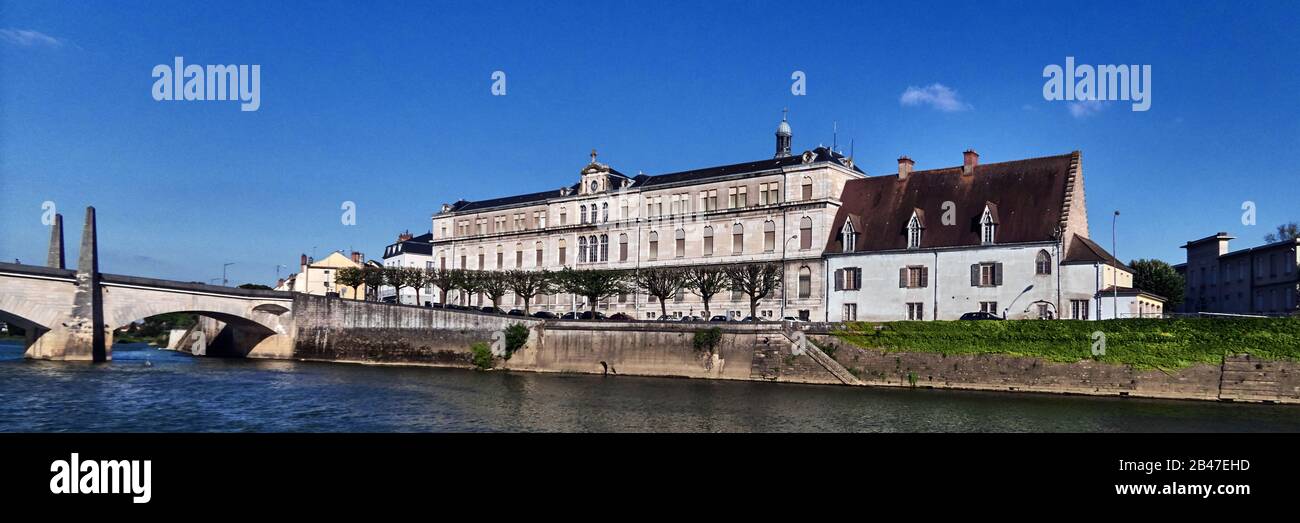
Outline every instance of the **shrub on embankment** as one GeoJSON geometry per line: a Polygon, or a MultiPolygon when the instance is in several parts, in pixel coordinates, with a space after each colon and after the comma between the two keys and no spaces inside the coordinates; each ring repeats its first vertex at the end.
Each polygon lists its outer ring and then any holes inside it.
{"type": "Polygon", "coordinates": [[[1300,318],[1240,319],[1131,319],[1096,321],[1059,320],[1037,321],[905,321],[880,323],[849,322],[844,330],[832,333],[837,337],[859,347],[901,352],[926,352],[948,354],[996,354],[1033,357],[1059,362],[1075,362],[1091,358],[1106,363],[1129,364],[1145,368],[1175,369],[1201,363],[1219,365],[1224,354],[1249,354],[1263,359],[1300,361],[1300,318]],[[1093,332],[1105,334],[1105,355],[1093,356],[1093,332]]]}

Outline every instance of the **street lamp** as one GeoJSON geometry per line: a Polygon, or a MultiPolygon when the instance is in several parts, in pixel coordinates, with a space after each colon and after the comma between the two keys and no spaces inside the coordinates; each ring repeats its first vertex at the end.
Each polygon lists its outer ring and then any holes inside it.
{"type": "Polygon", "coordinates": [[[1119,319],[1118,310],[1118,275],[1117,238],[1116,232],[1117,228],[1117,221],[1120,211],[1115,210],[1113,214],[1112,227],[1112,278],[1113,300],[1113,319],[1119,319]]]}
{"type": "Polygon", "coordinates": [[[783,242],[781,254],[782,286],[781,290],[782,294],[781,301],[781,306],[780,321],[784,321],[785,316],[785,308],[788,298],[788,292],[787,281],[785,277],[785,267],[786,251],[790,241],[798,239],[799,235],[793,235],[783,242]]]}
{"type": "Polygon", "coordinates": [[[223,263],[223,267],[222,286],[228,286],[227,273],[227,268],[230,266],[236,264],[233,262],[223,263]]]}

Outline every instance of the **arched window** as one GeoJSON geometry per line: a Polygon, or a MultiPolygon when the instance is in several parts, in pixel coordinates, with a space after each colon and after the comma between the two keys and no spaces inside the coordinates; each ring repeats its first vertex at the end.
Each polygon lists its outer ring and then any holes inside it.
{"type": "Polygon", "coordinates": [[[811,177],[804,176],[802,180],[801,189],[801,200],[811,200],[813,197],[813,183],[811,177]]]}
{"type": "Polygon", "coordinates": [[[680,258],[685,256],[685,230],[680,228],[675,233],[675,257],[680,258]]]}
{"type": "Polygon", "coordinates": [[[593,203],[590,208],[590,223],[597,224],[597,214],[598,210],[596,205],[597,204],[593,203]]]}
{"type": "Polygon", "coordinates": [[[602,262],[608,261],[608,235],[600,235],[600,256],[599,260],[602,262]]]}
{"type": "Polygon", "coordinates": [[[855,250],[856,246],[856,234],[853,228],[850,220],[846,220],[841,230],[841,238],[842,252],[851,252],[855,250]]]}
{"type": "Polygon", "coordinates": [[[811,271],[808,266],[804,266],[799,269],[798,282],[798,294],[799,298],[809,298],[811,295],[811,271]]]}
{"type": "Polygon", "coordinates": [[[602,222],[608,222],[609,216],[608,203],[602,203],[602,222]]]}
{"type": "Polygon", "coordinates": [[[775,249],[775,225],[773,221],[770,220],[765,222],[764,227],[764,252],[773,252],[775,249]]]}
{"type": "Polygon", "coordinates": [[[585,204],[580,206],[579,219],[580,217],[580,223],[586,223],[586,206],[585,204]]]}
{"type": "Polygon", "coordinates": [[[558,258],[559,264],[563,265],[567,264],[566,243],[566,239],[558,239],[558,258]]]}
{"type": "Polygon", "coordinates": [[[800,250],[807,250],[812,248],[812,231],[813,223],[811,217],[803,217],[800,221],[800,250]]]}
{"type": "Polygon", "coordinates": [[[1052,271],[1052,264],[1051,255],[1045,250],[1041,250],[1037,253],[1036,262],[1036,274],[1041,275],[1050,275],[1052,271]]]}
{"type": "Polygon", "coordinates": [[[656,231],[651,231],[648,238],[649,246],[649,259],[653,260],[657,259],[658,249],[658,235],[656,231]]]}
{"type": "Polygon", "coordinates": [[[703,256],[712,256],[713,252],[713,228],[710,226],[706,226],[703,231],[703,256]]]}
{"type": "Polygon", "coordinates": [[[523,260],[523,247],[521,242],[516,244],[515,255],[515,268],[518,269],[522,268],[523,260]]]}
{"type": "Polygon", "coordinates": [[[628,257],[628,238],[627,234],[620,234],[619,239],[619,261],[623,262],[627,261],[628,257]]]}
{"type": "Polygon", "coordinates": [[[503,264],[504,262],[504,251],[502,245],[497,245],[496,250],[496,268],[499,270],[504,268],[503,264]]]}
{"type": "Polygon", "coordinates": [[[562,207],[559,211],[560,226],[567,225],[567,209],[562,207]]]}
{"type": "Polygon", "coordinates": [[[543,243],[539,241],[535,243],[535,266],[540,268],[544,266],[544,254],[543,243]]]}
{"type": "Polygon", "coordinates": [[[579,254],[578,259],[579,263],[586,262],[588,249],[586,237],[579,236],[579,254]]]}
{"type": "Polygon", "coordinates": [[[990,245],[995,242],[995,233],[996,225],[993,218],[992,213],[990,208],[986,207],[980,220],[981,228],[981,244],[990,245]]]}
{"type": "Polygon", "coordinates": [[[915,212],[910,219],[907,226],[908,241],[907,248],[912,249],[919,248],[921,243],[923,229],[918,215],[915,212]]]}
{"type": "Polygon", "coordinates": [[[595,262],[599,260],[598,244],[597,237],[593,235],[589,237],[590,250],[589,253],[588,262],[595,262]]]}
{"type": "Polygon", "coordinates": [[[732,250],[732,254],[743,254],[743,248],[744,232],[742,223],[735,223],[732,228],[733,241],[732,250]]]}

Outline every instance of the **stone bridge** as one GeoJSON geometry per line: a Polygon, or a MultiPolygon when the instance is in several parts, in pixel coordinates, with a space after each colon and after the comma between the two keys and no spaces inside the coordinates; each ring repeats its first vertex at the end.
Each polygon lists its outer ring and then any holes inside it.
{"type": "Polygon", "coordinates": [[[94,208],[87,209],[77,270],[64,269],[61,215],[54,218],[47,267],[0,263],[0,320],[24,328],[27,334],[25,356],[29,358],[76,361],[105,361],[111,359],[112,336],[115,330],[147,317],[165,313],[190,313],[216,320],[220,332],[208,344],[207,355],[289,357],[293,352],[294,324],[292,318],[293,296],[286,292],[246,289],[99,273],[98,266],[94,208]]]}

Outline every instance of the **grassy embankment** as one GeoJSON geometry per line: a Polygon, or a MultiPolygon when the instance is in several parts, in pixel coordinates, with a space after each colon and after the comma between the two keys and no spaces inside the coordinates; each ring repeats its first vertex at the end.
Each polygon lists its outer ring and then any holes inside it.
{"type": "Polygon", "coordinates": [[[847,324],[846,330],[833,333],[840,339],[859,347],[901,352],[927,352],[947,354],[994,354],[1035,357],[1058,362],[1075,362],[1089,358],[1108,363],[1129,364],[1144,368],[1176,369],[1200,363],[1219,365],[1225,354],[1249,354],[1265,359],[1300,361],[1300,318],[1271,319],[1133,319],[1098,321],[987,321],[893,322],[881,323],[855,322],[847,324]],[[1105,354],[1093,357],[1092,351],[1095,330],[1105,334],[1105,354]]]}

